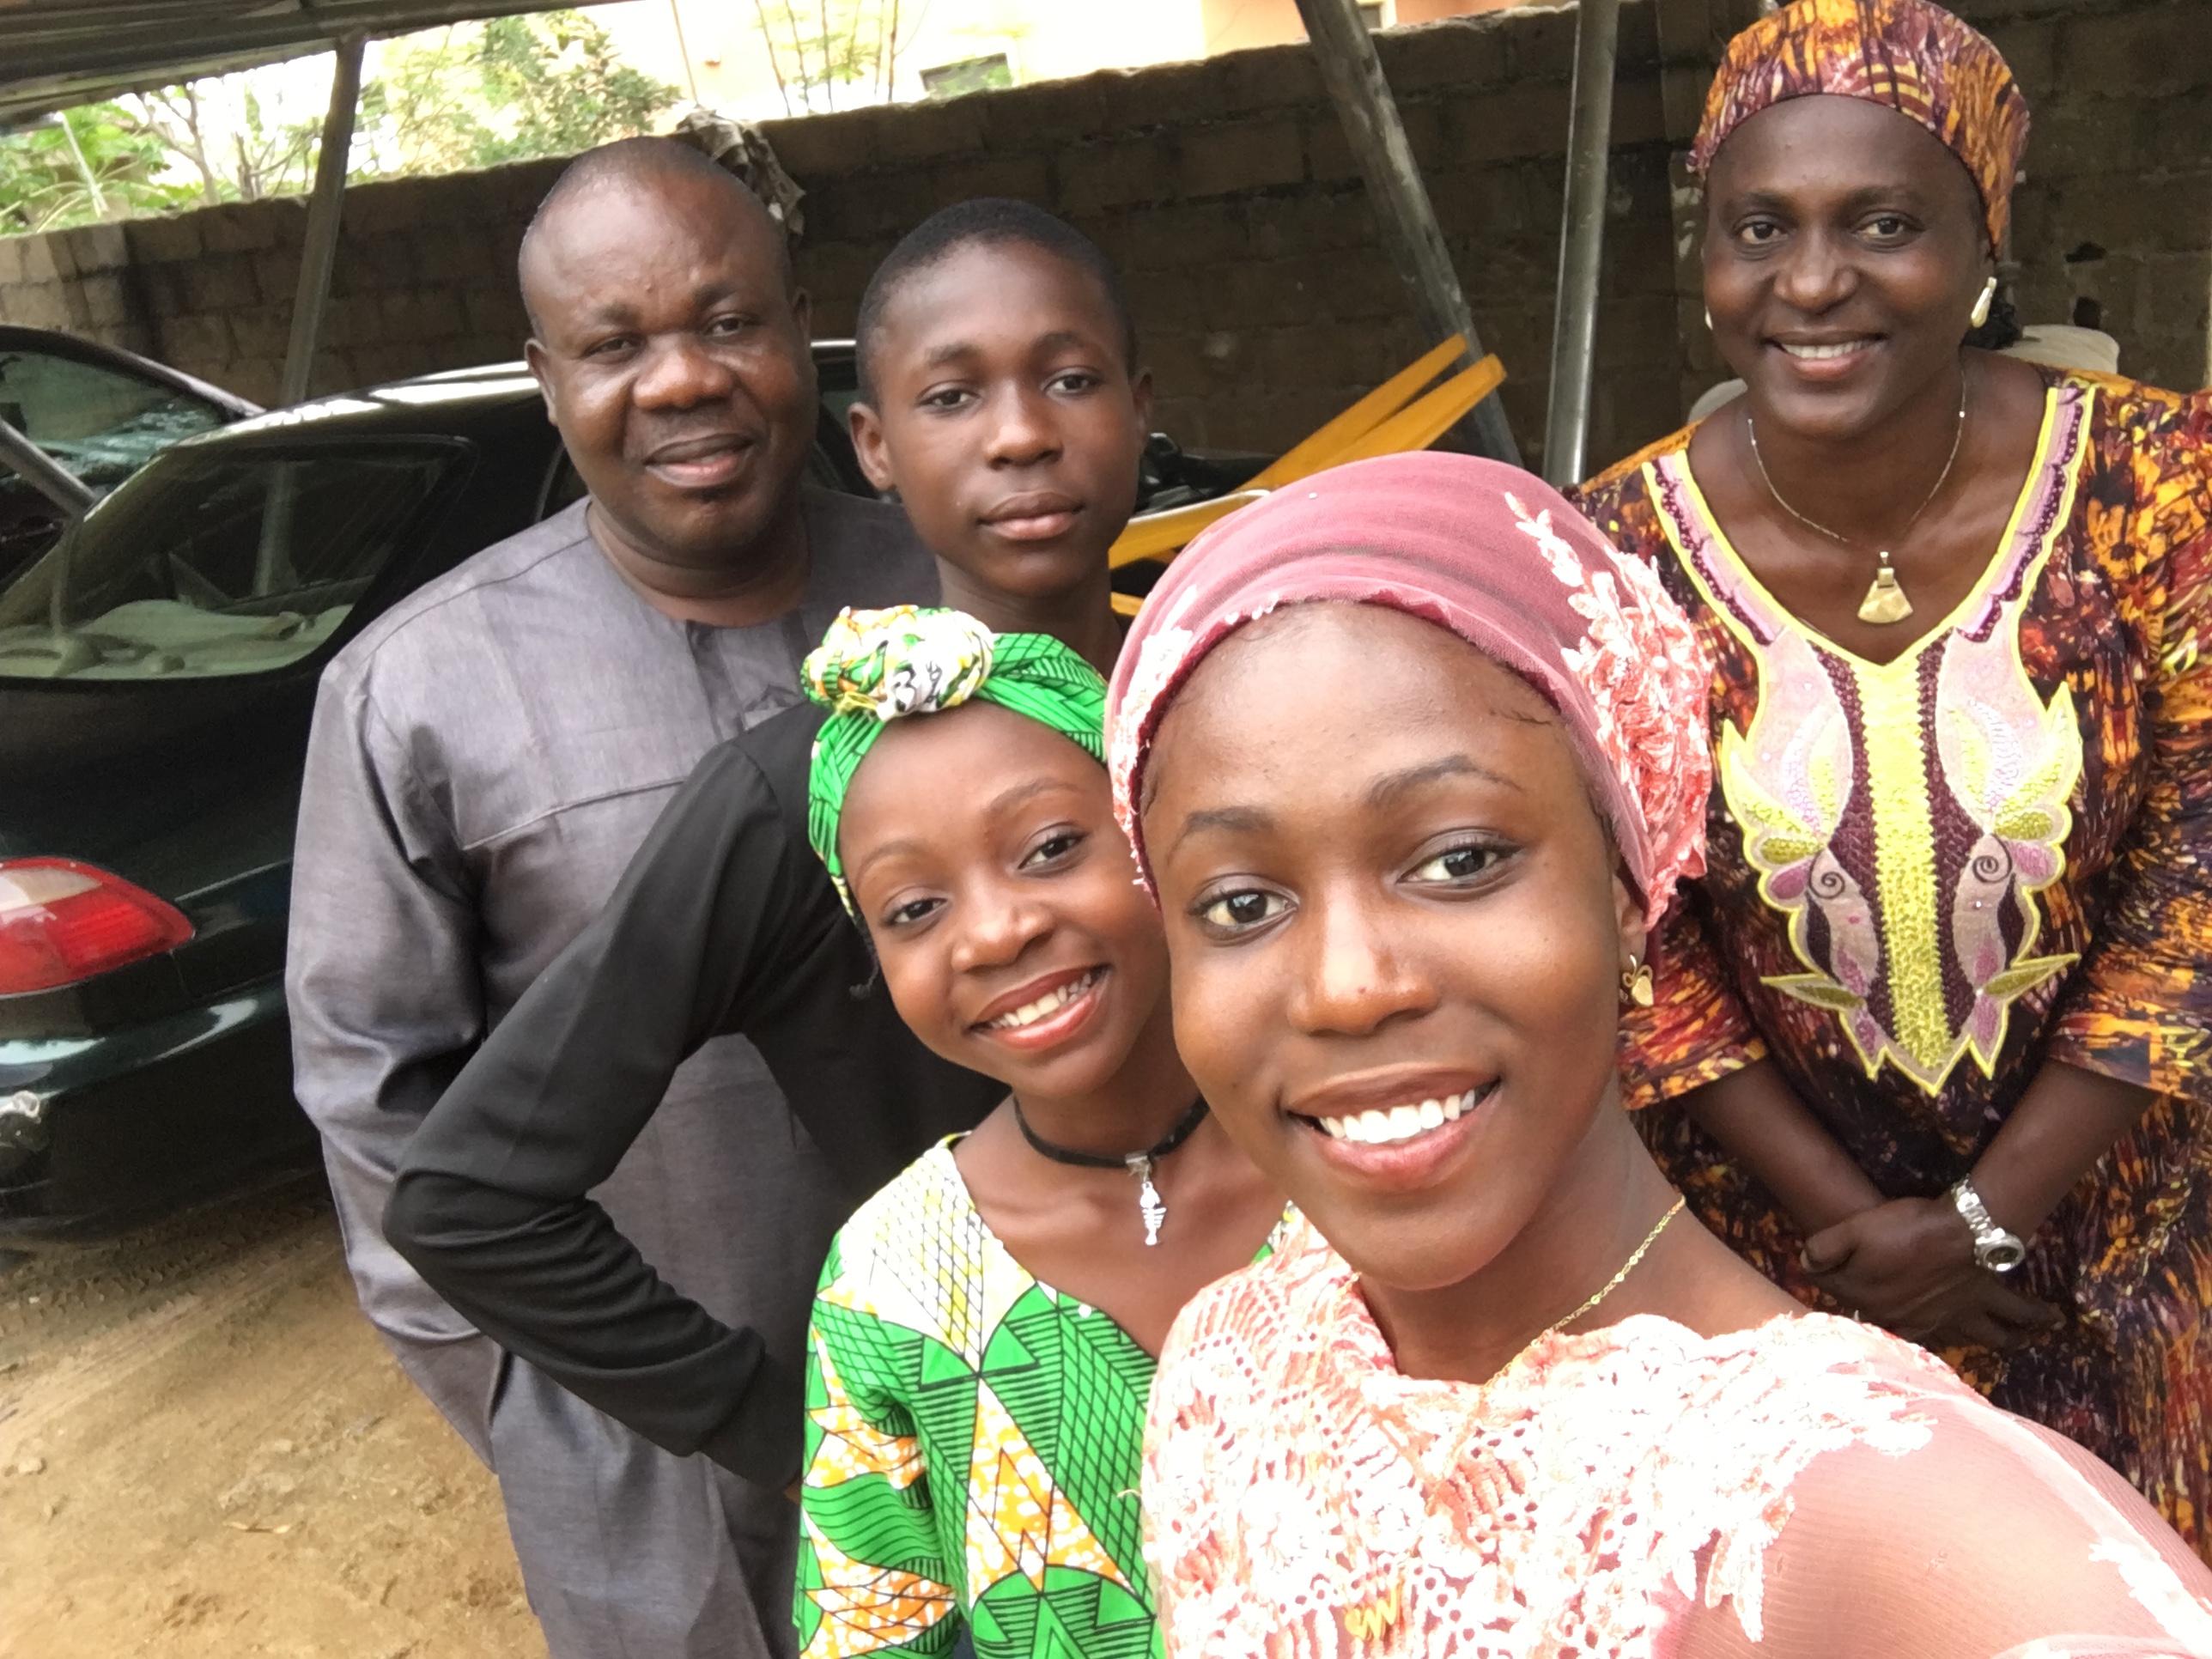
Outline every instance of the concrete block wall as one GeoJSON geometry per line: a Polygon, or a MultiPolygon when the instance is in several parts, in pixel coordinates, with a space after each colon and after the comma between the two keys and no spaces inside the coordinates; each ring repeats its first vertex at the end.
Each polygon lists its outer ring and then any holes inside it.
{"type": "MultiPolygon", "coordinates": [[[[141,352],[263,402],[276,398],[289,337],[307,214],[304,199],[288,197],[0,241],[0,320],[70,330],[141,352]]],[[[319,392],[518,356],[526,329],[514,276],[515,254],[528,215],[561,163],[527,164],[438,179],[372,184],[349,191],[313,382],[319,392]]]]}
{"type": "MultiPolygon", "coordinates": [[[[1013,89],[925,109],[861,110],[769,128],[784,164],[811,191],[799,265],[824,329],[847,329],[865,276],[922,208],[982,191],[1024,196],[1058,210],[1098,241],[1123,273],[1158,388],[1160,425],[1193,443],[1273,450],[1298,438],[1423,349],[1407,297],[1380,246],[1365,193],[1310,54],[1302,46],[1013,89]]],[[[1379,37],[1384,63],[1485,344],[1506,361],[1508,414],[1531,453],[1542,428],[1574,22],[1571,11],[1528,9],[1394,31],[1379,37]]],[[[1613,456],[1668,429],[1679,416],[1680,352],[1673,319],[1663,140],[1650,4],[1625,9],[1594,452],[1613,456]]]]}
{"type": "Polygon", "coordinates": [[[2123,373],[2185,392],[2212,385],[2212,7],[2203,0],[1951,0],[2007,56],[2034,112],[2024,183],[2015,194],[2012,249],[2018,307],[2027,322],[2080,321],[2110,331],[2121,342],[2123,373]]]}
{"type": "MultiPolygon", "coordinates": [[[[1303,434],[1423,348],[1308,51],[1295,46],[976,94],[955,100],[769,124],[777,152],[809,194],[799,266],[824,333],[848,330],[866,276],[898,235],[937,205],[978,193],[1020,195],[1062,213],[1097,239],[1124,272],[1158,392],[1161,425],[1194,444],[1273,450],[1303,434]]],[[[2013,246],[2025,319],[2097,319],[2122,340],[2125,372],[2188,390],[2212,380],[2212,41],[2202,0],[1954,0],[2008,52],[2037,111],[2013,246]]],[[[1377,40],[1480,331],[1509,368],[1505,406],[1532,463],[1542,430],[1574,20],[1571,10],[1531,9],[1389,31],[1377,40]]],[[[1624,8],[1590,464],[1604,464],[1676,425],[1688,398],[1721,374],[1698,316],[1695,229],[1679,167],[1714,55],[1748,0],[1632,0],[1624,8]]],[[[71,329],[143,351],[256,398],[275,395],[306,213],[293,198],[0,241],[0,319],[71,329]]],[[[522,227],[561,164],[544,161],[351,190],[315,383],[321,391],[518,356],[525,326],[512,271],[522,227]]]]}
{"type": "MultiPolygon", "coordinates": [[[[1125,272],[1166,427],[1190,442],[1257,449],[1286,445],[1423,349],[1406,297],[1379,247],[1361,184],[1306,49],[1297,46],[989,93],[950,101],[769,124],[777,152],[809,194],[799,263],[824,333],[849,330],[866,275],[898,235],[936,206],[976,193],[1018,194],[1060,212],[1095,237],[1125,272]]],[[[1509,411],[1527,444],[1540,435],[1573,29],[1572,13],[1539,9],[1398,30],[1381,37],[1384,59],[1487,346],[1507,360],[1509,411]]],[[[79,331],[141,350],[253,397],[273,397],[289,325],[305,206],[280,199],[0,242],[0,317],[79,331]]],[[[516,356],[525,331],[512,273],[520,231],[559,164],[531,163],[441,178],[371,183],[349,191],[334,289],[313,381],[318,391],[516,356]]],[[[1613,454],[1667,428],[1679,415],[1680,347],[1673,326],[1665,172],[1650,0],[1626,8],[1595,454],[1613,454]]]]}

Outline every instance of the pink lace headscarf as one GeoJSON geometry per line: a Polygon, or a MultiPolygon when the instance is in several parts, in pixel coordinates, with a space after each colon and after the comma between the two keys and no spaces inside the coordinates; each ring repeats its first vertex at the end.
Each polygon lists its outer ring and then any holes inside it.
{"type": "Polygon", "coordinates": [[[1711,778],[1707,731],[1711,670],[1690,624],[1645,564],[1618,555],[1564,497],[1529,473],[1492,460],[1428,453],[1384,457],[1322,472],[1231,516],[1198,538],[1172,564],[1133,624],[1112,679],[1107,711],[1109,762],[1118,813],[1148,889],[1153,884],[1139,813],[1147,756],[1160,720],[1196,665],[1234,629],[1285,605],[1330,600],[1385,605],[1439,624],[1529,683],[1558,710],[1655,929],[1679,878],[1703,873],[1705,811],[1711,778]]]}

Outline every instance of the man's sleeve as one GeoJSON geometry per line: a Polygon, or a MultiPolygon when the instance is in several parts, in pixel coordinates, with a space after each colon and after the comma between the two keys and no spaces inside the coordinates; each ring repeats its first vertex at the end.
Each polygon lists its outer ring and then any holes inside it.
{"type": "MultiPolygon", "coordinates": [[[[450,1087],[410,1147],[384,1223],[392,1243],[480,1328],[587,1401],[678,1455],[702,1451],[741,1474],[780,1489],[797,1473],[802,1394],[798,1355],[779,1362],[753,1329],[728,1328],[664,1281],[587,1194],[612,1172],[659,1105],[678,1065],[712,1036],[808,1018],[807,983],[859,984],[869,976],[866,952],[837,908],[804,842],[794,846],[761,770],[739,748],[714,750],[666,808],[603,912],[537,980],[450,1087]]],[[[817,1113],[807,1125],[834,1164],[848,1134],[817,1113]]],[[[834,1042],[835,1033],[799,1039],[810,1050],[834,1042]]]]}
{"type": "Polygon", "coordinates": [[[422,787],[404,744],[385,726],[358,680],[335,672],[320,689],[308,750],[296,842],[286,975],[298,1100],[321,1133],[349,1267],[363,1310],[413,1379],[479,1455],[489,1462],[488,1416],[501,1362],[498,1349],[441,1298],[386,1242],[380,1222],[403,1148],[483,1030],[483,996],[476,958],[476,920],[465,868],[448,819],[422,787]]]}

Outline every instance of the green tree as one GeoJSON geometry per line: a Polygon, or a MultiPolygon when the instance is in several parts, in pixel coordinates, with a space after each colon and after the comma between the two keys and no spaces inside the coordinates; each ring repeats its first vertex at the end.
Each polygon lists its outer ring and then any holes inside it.
{"type": "Polygon", "coordinates": [[[678,90],[621,64],[604,27],[574,10],[565,10],[454,27],[393,48],[385,58],[382,72],[364,88],[361,121],[369,166],[378,172],[428,173],[573,153],[607,141],[653,131],[655,116],[678,100],[678,90]]]}
{"type": "Polygon", "coordinates": [[[0,234],[36,233],[159,210],[190,198],[191,191],[162,182],[160,177],[168,163],[164,148],[126,109],[112,101],[64,111],[32,127],[0,136],[0,234]]]}

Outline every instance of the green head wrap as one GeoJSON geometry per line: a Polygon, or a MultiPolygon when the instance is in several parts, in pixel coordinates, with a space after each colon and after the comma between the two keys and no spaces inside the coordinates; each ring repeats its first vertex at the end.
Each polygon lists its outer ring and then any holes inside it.
{"type": "Polygon", "coordinates": [[[816,738],[811,757],[809,790],[809,836],[849,913],[856,914],[837,849],[837,830],[845,798],[859,764],[891,719],[940,712],[979,697],[1035,720],[1077,744],[1103,765],[1105,681],[1080,655],[1049,635],[994,633],[973,617],[957,610],[908,606],[872,611],[844,610],[802,667],[806,695],[831,711],[816,738]]]}

